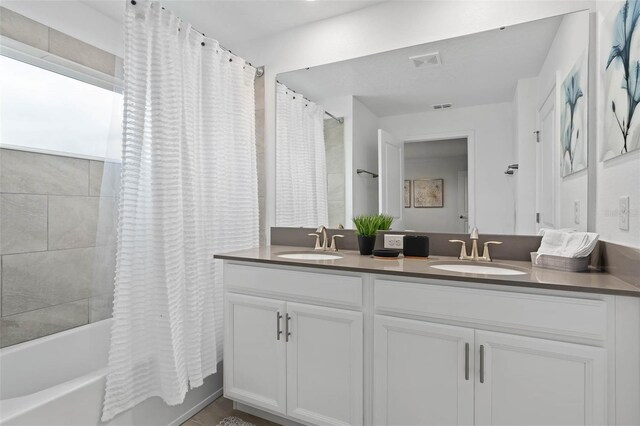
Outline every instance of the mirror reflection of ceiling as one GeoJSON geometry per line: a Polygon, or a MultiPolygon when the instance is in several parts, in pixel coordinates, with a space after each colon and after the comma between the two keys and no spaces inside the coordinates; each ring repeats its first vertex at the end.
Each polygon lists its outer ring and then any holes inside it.
{"type": "Polygon", "coordinates": [[[538,76],[563,17],[559,16],[514,26],[507,27],[500,31],[491,31],[410,47],[336,63],[313,67],[304,72],[295,71],[278,75],[280,82],[320,104],[325,100],[353,94],[379,117],[427,111],[435,104],[451,103],[455,108],[512,101],[518,79],[538,76]],[[410,57],[433,53],[439,52],[441,65],[433,65],[416,68],[410,57]]]}

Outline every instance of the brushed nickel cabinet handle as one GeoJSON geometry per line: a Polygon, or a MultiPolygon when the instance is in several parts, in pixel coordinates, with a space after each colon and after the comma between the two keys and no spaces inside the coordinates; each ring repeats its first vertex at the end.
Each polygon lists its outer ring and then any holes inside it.
{"type": "Polygon", "coordinates": [[[282,316],[278,310],[277,315],[277,340],[279,341],[282,333],[281,326],[281,322],[282,316]]]}
{"type": "Polygon", "coordinates": [[[291,318],[287,312],[286,316],[285,327],[285,338],[287,343],[289,340],[289,336],[291,336],[291,334],[289,330],[289,322],[291,319],[291,318]]]}
{"type": "Polygon", "coordinates": [[[470,347],[469,343],[465,343],[465,380],[469,380],[469,373],[470,375],[469,368],[469,355],[470,347]]]}
{"type": "Polygon", "coordinates": [[[480,383],[484,383],[484,377],[485,373],[484,368],[484,356],[485,358],[484,349],[484,345],[480,345],[480,350],[479,354],[480,360],[480,369],[479,373],[480,377],[480,383]]]}

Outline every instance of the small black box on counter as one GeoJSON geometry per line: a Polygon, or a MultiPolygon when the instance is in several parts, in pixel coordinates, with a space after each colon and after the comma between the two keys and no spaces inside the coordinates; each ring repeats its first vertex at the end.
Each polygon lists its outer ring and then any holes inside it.
{"type": "Polygon", "coordinates": [[[427,236],[411,235],[405,235],[403,239],[403,253],[405,257],[429,257],[429,239],[427,236]]]}

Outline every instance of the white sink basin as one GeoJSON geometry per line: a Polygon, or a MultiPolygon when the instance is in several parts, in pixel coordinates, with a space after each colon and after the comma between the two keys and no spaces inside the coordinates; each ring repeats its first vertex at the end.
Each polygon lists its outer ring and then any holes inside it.
{"type": "Polygon", "coordinates": [[[342,258],[342,256],[338,254],[334,253],[320,252],[293,252],[289,253],[284,253],[276,255],[281,258],[287,259],[302,260],[334,260],[342,258]]]}
{"type": "Polygon", "coordinates": [[[494,275],[525,275],[527,272],[507,267],[499,266],[475,264],[464,264],[457,263],[453,264],[440,264],[430,265],[432,268],[454,272],[494,275]]]}

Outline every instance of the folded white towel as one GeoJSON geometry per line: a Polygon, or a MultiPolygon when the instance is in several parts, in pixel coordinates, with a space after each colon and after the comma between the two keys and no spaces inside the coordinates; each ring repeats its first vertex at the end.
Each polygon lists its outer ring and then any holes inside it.
{"type": "Polygon", "coordinates": [[[576,232],[576,229],[574,228],[562,228],[558,229],[552,228],[546,228],[542,227],[544,228],[540,228],[538,232],[538,236],[544,236],[545,232],[549,231],[553,231],[572,232],[576,232]]]}
{"type": "Polygon", "coordinates": [[[540,247],[537,251],[538,255],[536,259],[536,263],[540,255],[549,255],[573,258],[587,257],[593,251],[598,241],[599,235],[595,233],[583,232],[570,232],[555,230],[545,230],[540,247]]]}

